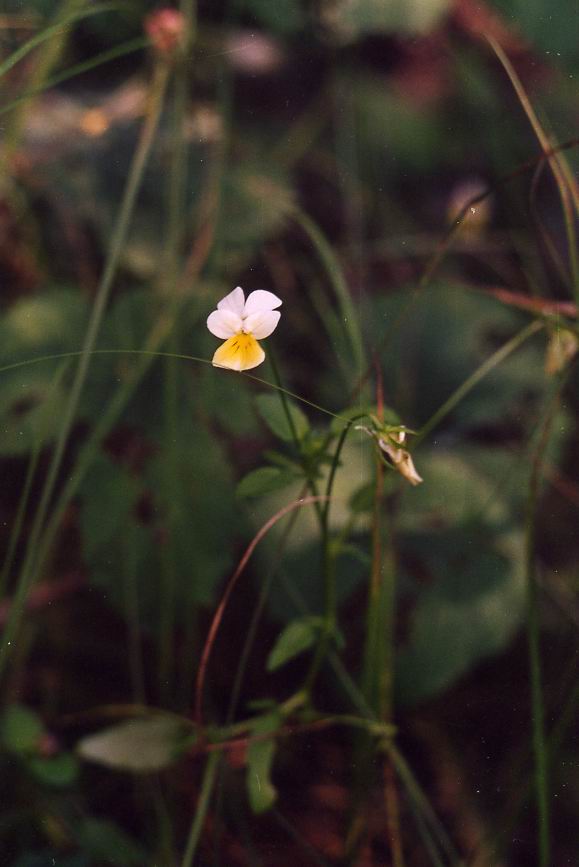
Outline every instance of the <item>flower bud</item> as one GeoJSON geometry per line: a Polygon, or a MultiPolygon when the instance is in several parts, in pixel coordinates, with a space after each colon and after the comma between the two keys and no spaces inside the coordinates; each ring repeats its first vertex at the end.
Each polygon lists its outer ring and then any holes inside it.
{"type": "Polygon", "coordinates": [[[166,7],[153,12],[145,18],[144,29],[150,40],[153,48],[157,54],[169,59],[183,53],[187,42],[186,23],[184,15],[177,9],[166,7]]]}
{"type": "Polygon", "coordinates": [[[398,447],[404,443],[406,436],[405,431],[399,430],[378,438],[378,444],[388,457],[396,470],[414,486],[420,484],[423,480],[416,470],[410,453],[406,450],[398,447]]]}

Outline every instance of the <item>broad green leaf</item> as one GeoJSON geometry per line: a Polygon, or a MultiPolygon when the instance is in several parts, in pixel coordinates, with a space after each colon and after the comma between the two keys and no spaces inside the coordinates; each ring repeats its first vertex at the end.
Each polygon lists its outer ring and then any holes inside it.
{"type": "Polygon", "coordinates": [[[521,567],[524,558],[522,537],[517,535],[495,539],[483,535],[473,526],[463,526],[439,537],[424,538],[421,547],[413,540],[408,549],[427,566],[432,582],[421,591],[412,617],[408,644],[397,656],[397,680],[400,700],[409,703],[423,700],[447,688],[474,665],[485,658],[502,650],[518,629],[523,616],[525,600],[525,585],[521,567]]]}
{"type": "Polygon", "coordinates": [[[9,752],[21,754],[34,753],[38,748],[40,740],[45,731],[44,725],[38,715],[31,710],[21,705],[10,705],[4,712],[0,720],[0,737],[4,746],[9,752]]]}
{"type": "MultiPolygon", "coordinates": [[[[294,438],[294,433],[288,419],[284,405],[280,394],[263,394],[258,396],[256,400],[259,413],[274,435],[287,442],[292,442],[294,438]]],[[[309,423],[303,412],[288,397],[286,405],[293,424],[295,434],[300,441],[309,431],[309,423]]]]}
{"type": "Polygon", "coordinates": [[[57,755],[51,756],[45,758],[38,756],[28,759],[26,763],[27,767],[34,777],[43,784],[48,786],[57,788],[70,786],[76,781],[79,771],[79,765],[78,760],[74,755],[64,752],[57,755]]]}
{"type": "Polygon", "coordinates": [[[288,624],[279,636],[267,660],[267,670],[273,671],[279,668],[314,645],[323,627],[323,621],[320,617],[312,616],[306,616],[288,624]]]}
{"type": "Polygon", "coordinates": [[[98,864],[114,865],[114,867],[140,867],[147,862],[147,852],[115,824],[109,821],[88,817],[81,820],[76,829],[76,836],[79,844],[98,864]]]}
{"type": "Polygon", "coordinates": [[[250,498],[260,496],[286,487],[294,481],[296,477],[295,473],[281,470],[275,467],[262,467],[252,471],[243,478],[239,483],[236,490],[237,496],[244,498],[250,498]]]}
{"type": "Polygon", "coordinates": [[[182,751],[188,731],[182,722],[173,718],[159,717],[158,718],[134,720],[124,722],[83,738],[77,745],[77,752],[81,758],[115,769],[136,773],[147,773],[162,770],[177,760],[182,751]]]}
{"type": "Polygon", "coordinates": [[[140,477],[136,477],[124,466],[105,457],[99,458],[94,471],[88,474],[81,489],[81,524],[84,558],[89,571],[92,585],[100,589],[108,603],[125,612],[128,592],[136,594],[140,622],[151,629],[159,628],[162,602],[166,589],[163,583],[164,557],[168,552],[174,572],[174,603],[176,620],[182,622],[190,617],[195,605],[211,603],[215,587],[232,565],[232,552],[237,533],[242,533],[244,519],[235,503],[231,470],[220,442],[191,418],[180,418],[174,449],[177,457],[177,472],[171,470],[170,450],[160,445],[145,464],[140,477]],[[135,508],[142,503],[145,511],[135,508]]]}
{"type": "MultiPolygon", "coordinates": [[[[247,769],[246,776],[250,805],[254,813],[263,813],[272,807],[277,797],[277,792],[271,781],[271,771],[275,754],[276,745],[274,737],[265,737],[261,740],[252,740],[247,750],[247,769]]],[[[280,727],[281,718],[278,710],[257,719],[250,729],[250,737],[260,738],[276,731],[280,727]]]]}
{"type": "Polygon", "coordinates": [[[80,518],[84,555],[90,559],[106,547],[111,554],[114,537],[123,529],[137,502],[140,493],[138,484],[125,468],[115,463],[103,453],[94,460],[83,483],[83,505],[80,518]]]}

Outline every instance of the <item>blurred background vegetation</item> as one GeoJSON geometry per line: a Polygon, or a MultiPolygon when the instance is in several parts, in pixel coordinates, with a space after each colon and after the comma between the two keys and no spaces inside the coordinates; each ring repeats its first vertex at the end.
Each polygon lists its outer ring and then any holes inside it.
{"type": "Polygon", "coordinates": [[[563,865],[577,862],[578,554],[576,306],[579,289],[576,186],[579,49],[576,3],[508,0],[185,0],[177,10],[144,0],[2,0],[0,7],[0,551],[0,761],[1,765],[0,862],[8,867],[406,865],[563,865]],[[210,367],[216,343],[204,324],[217,302],[235,287],[270,289],[283,299],[282,318],[255,379],[210,367]],[[376,442],[355,421],[366,412],[418,432],[413,457],[424,484],[413,488],[378,460],[376,442]],[[277,523],[246,564],[243,553],[265,523],[309,491],[332,493],[331,508],[308,504],[277,523]],[[212,642],[207,637],[226,587],[233,593],[212,642]]]}

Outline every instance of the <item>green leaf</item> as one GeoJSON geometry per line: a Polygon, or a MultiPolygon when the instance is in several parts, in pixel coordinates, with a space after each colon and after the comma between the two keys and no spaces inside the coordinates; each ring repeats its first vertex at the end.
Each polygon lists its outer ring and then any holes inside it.
{"type": "Polygon", "coordinates": [[[77,745],[77,752],[82,758],[114,769],[137,773],[147,773],[161,770],[174,763],[183,751],[187,735],[191,733],[182,722],[173,718],[159,717],[157,718],[133,720],[116,725],[82,739],[77,745]]]}
{"type": "Polygon", "coordinates": [[[273,671],[279,668],[292,659],[306,651],[315,644],[323,627],[323,621],[321,617],[313,616],[308,616],[295,620],[287,625],[279,636],[267,660],[267,671],[273,671]]]}
{"type": "Polygon", "coordinates": [[[455,527],[452,531],[420,538],[416,536],[405,542],[414,559],[421,560],[429,570],[432,582],[420,592],[412,620],[408,645],[397,655],[397,680],[400,701],[411,703],[423,700],[447,688],[479,661],[502,650],[515,633],[523,617],[525,598],[525,583],[520,563],[524,562],[522,537],[517,535],[492,538],[488,531],[471,525],[455,527]]]}
{"type": "Polygon", "coordinates": [[[79,845],[96,861],[117,867],[140,867],[147,862],[147,854],[144,849],[116,825],[109,821],[90,817],[82,820],[76,830],[76,834],[79,845]]]}
{"type": "MultiPolygon", "coordinates": [[[[292,442],[294,438],[293,432],[288,420],[285,408],[280,395],[270,395],[262,394],[257,397],[257,405],[259,413],[274,435],[287,442],[292,442]]],[[[298,440],[302,440],[308,432],[309,424],[305,414],[287,397],[287,406],[298,440]]]]}
{"type": "Polygon", "coordinates": [[[243,478],[239,483],[236,490],[237,496],[244,498],[250,498],[260,496],[286,487],[294,481],[296,477],[294,472],[283,471],[274,467],[262,467],[252,471],[243,478]]]}
{"type": "MultiPolygon", "coordinates": [[[[263,813],[272,807],[277,797],[277,792],[271,781],[271,771],[275,754],[276,745],[274,737],[266,737],[262,740],[251,740],[247,754],[247,771],[246,778],[251,809],[255,813],[263,813]]],[[[275,732],[280,727],[281,717],[278,710],[258,718],[250,728],[250,737],[260,737],[275,732]]]]}
{"type": "Polygon", "coordinates": [[[115,463],[104,454],[99,454],[93,462],[83,482],[83,506],[81,511],[80,522],[84,554],[90,559],[93,555],[106,548],[110,555],[114,538],[124,526],[136,504],[139,494],[139,487],[136,481],[125,468],[115,463]]]}
{"type": "Polygon", "coordinates": [[[8,707],[0,719],[0,737],[5,748],[10,752],[18,754],[25,754],[34,753],[38,748],[40,740],[45,731],[44,726],[38,715],[26,707],[14,704],[8,707]]]}
{"type": "Polygon", "coordinates": [[[74,755],[64,752],[63,753],[45,758],[38,756],[28,759],[26,763],[28,769],[38,781],[45,785],[57,788],[70,786],[76,781],[79,771],[79,764],[77,759],[74,755]]]}

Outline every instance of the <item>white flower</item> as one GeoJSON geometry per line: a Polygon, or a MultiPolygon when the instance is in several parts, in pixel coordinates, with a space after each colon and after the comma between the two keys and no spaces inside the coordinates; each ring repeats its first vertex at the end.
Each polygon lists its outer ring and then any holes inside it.
{"type": "Polygon", "coordinates": [[[238,287],[219,302],[216,310],[211,313],[206,321],[210,333],[226,341],[215,352],[212,362],[214,366],[227,368],[238,371],[248,370],[261,364],[265,358],[265,354],[258,341],[271,335],[277,326],[281,314],[275,309],[283,303],[278,297],[269,291],[257,290],[250,293],[246,301],[242,287],[238,287]]]}

